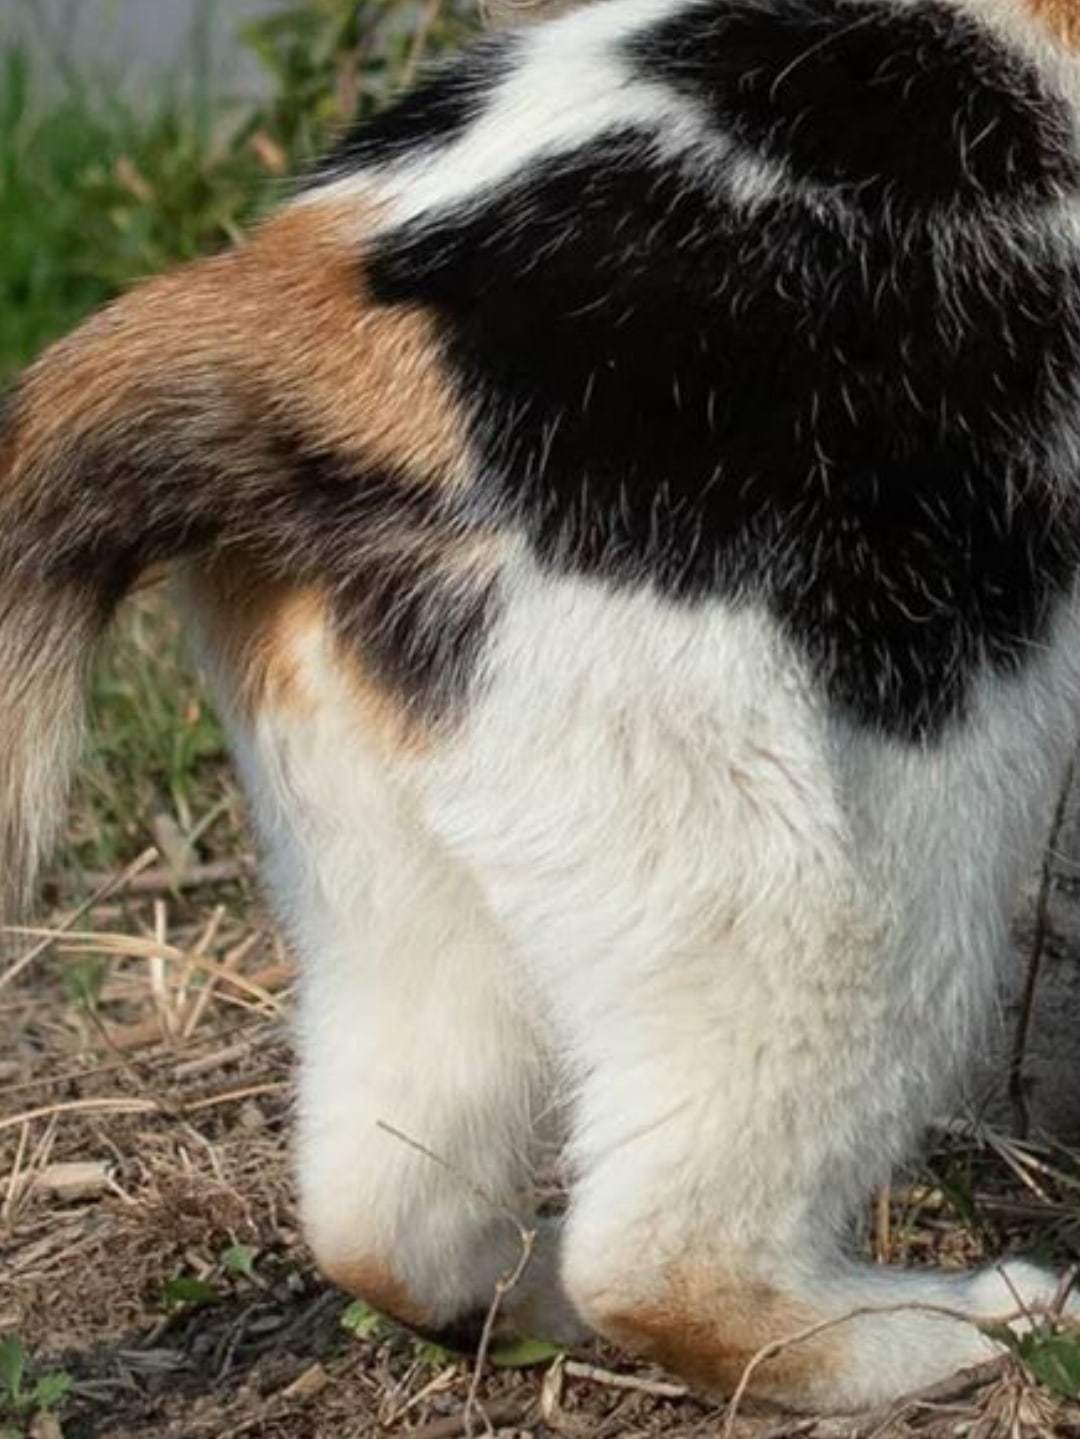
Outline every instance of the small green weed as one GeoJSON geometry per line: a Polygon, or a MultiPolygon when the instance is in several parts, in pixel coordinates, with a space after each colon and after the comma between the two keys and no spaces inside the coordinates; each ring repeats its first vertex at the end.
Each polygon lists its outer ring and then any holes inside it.
{"type": "Polygon", "coordinates": [[[254,1246],[237,1243],[226,1249],[221,1256],[221,1267],[227,1273],[236,1274],[254,1283],[259,1282],[255,1269],[255,1265],[259,1252],[254,1246]]]}
{"type": "Polygon", "coordinates": [[[1074,1330],[1056,1330],[1048,1326],[1041,1326],[1021,1334],[1006,1325],[986,1326],[985,1332],[988,1337],[1008,1348],[1024,1365],[1033,1377],[1054,1393],[1066,1399],[1080,1399],[1080,1334],[1074,1330]]]}
{"type": "Polygon", "coordinates": [[[434,1368],[442,1368],[460,1361],[462,1356],[433,1341],[413,1338],[412,1343],[412,1350],[416,1361],[434,1368]]]}
{"type": "Polygon", "coordinates": [[[350,1303],[342,1314],[340,1321],[341,1326],[357,1339],[377,1339],[383,1337],[391,1328],[388,1321],[361,1300],[357,1300],[350,1303]]]}
{"type": "Polygon", "coordinates": [[[341,1316],[340,1323],[354,1338],[379,1342],[397,1333],[406,1336],[414,1357],[418,1362],[435,1367],[443,1367],[454,1362],[459,1357],[439,1344],[418,1338],[383,1316],[362,1301],[356,1300],[349,1304],[341,1316]]]}
{"type": "Polygon", "coordinates": [[[97,1014],[102,989],[108,977],[111,964],[105,956],[90,955],[68,962],[62,972],[62,983],[71,1002],[91,1015],[97,1014]]]}
{"type": "Polygon", "coordinates": [[[511,1342],[495,1347],[489,1355],[489,1361],[494,1368],[515,1369],[528,1368],[548,1363],[564,1352],[563,1347],[553,1342],[539,1339],[524,1338],[515,1342],[511,1342]]]}
{"type": "MultiPolygon", "coordinates": [[[[31,1371],[23,1345],[17,1337],[9,1336],[0,1340],[0,1418],[24,1419],[59,1408],[72,1387],[72,1378],[66,1372],[58,1370],[46,1371],[36,1374],[31,1371]]],[[[0,1429],[0,1439],[19,1431],[10,1428],[0,1429]]]]}
{"type": "MultiPolygon", "coordinates": [[[[496,1368],[514,1369],[527,1368],[547,1363],[563,1352],[562,1346],[543,1340],[525,1338],[496,1345],[487,1355],[488,1362],[496,1368]]],[[[349,1303],[340,1320],[341,1326],[356,1338],[377,1341],[387,1338],[397,1327],[361,1300],[349,1303]]],[[[409,1336],[413,1353],[417,1361],[436,1367],[444,1367],[457,1361],[461,1356],[434,1342],[409,1336]]]]}
{"type": "Polygon", "coordinates": [[[196,1308],[218,1303],[224,1298],[217,1287],[207,1281],[186,1275],[179,1275],[167,1280],[162,1287],[162,1306],[168,1311],[175,1311],[184,1308],[196,1308]]]}
{"type": "Polygon", "coordinates": [[[257,1274],[255,1266],[261,1252],[255,1246],[241,1243],[233,1243],[220,1252],[217,1271],[209,1277],[198,1277],[188,1274],[177,1274],[165,1281],[161,1289],[161,1303],[166,1311],[172,1312],[218,1304],[229,1298],[234,1289],[233,1281],[240,1279],[260,1287],[265,1287],[265,1281],[257,1274]]]}
{"type": "Polygon", "coordinates": [[[109,642],[94,675],[92,705],[95,726],[76,786],[75,821],[59,867],[72,871],[110,871],[129,861],[152,841],[161,844],[162,827],[175,835],[178,844],[193,856],[200,845],[214,849],[220,821],[226,846],[236,843],[232,824],[239,808],[226,769],[224,735],[186,656],[176,620],[155,596],[130,607],[109,642]]]}

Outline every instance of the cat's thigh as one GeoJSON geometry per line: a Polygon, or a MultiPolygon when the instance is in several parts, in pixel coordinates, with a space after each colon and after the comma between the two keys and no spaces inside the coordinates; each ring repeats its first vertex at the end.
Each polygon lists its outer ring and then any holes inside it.
{"type": "MultiPolygon", "coordinates": [[[[317,616],[300,606],[262,638],[260,654],[275,650],[274,670],[261,678],[254,703],[239,692],[228,649],[219,641],[212,651],[231,721],[235,749],[262,843],[266,887],[300,962],[297,1171],[304,1230],[321,1268],[342,1287],[415,1328],[464,1344],[477,1334],[497,1284],[519,1260],[523,1228],[533,1229],[533,1177],[538,1111],[545,1105],[549,1075],[544,1048],[510,963],[505,939],[465,866],[451,858],[420,820],[404,776],[432,740],[410,728],[382,695],[362,691],[317,616]]],[[[545,1229],[536,1241],[537,1255],[504,1310],[527,1330],[564,1334],[575,1325],[555,1283],[555,1235],[545,1229]]]]}

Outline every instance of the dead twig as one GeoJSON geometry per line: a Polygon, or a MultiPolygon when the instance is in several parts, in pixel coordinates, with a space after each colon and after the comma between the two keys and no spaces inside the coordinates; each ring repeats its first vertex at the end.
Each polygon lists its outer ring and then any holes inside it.
{"type": "Polygon", "coordinates": [[[1073,1262],[1066,1270],[1061,1277],[1053,1299],[1049,1307],[1052,1318],[1059,1319],[1063,1316],[1066,1303],[1080,1276],[1080,1262],[1073,1262]]]}
{"type": "MultiPolygon", "coordinates": [[[[198,1026],[221,978],[227,978],[235,973],[239,965],[261,939],[261,935],[253,933],[229,950],[221,962],[221,976],[210,974],[196,995],[181,1023],[181,1035],[184,1040],[190,1040],[198,1026]]],[[[201,950],[195,949],[188,967],[193,966],[202,956],[201,950]]]]}
{"type": "Polygon", "coordinates": [[[265,1032],[253,1034],[215,1051],[182,1062],[173,1067],[172,1076],[176,1082],[201,1076],[234,1063],[250,1059],[254,1056],[257,1050],[271,1043],[279,1043],[282,1039],[281,1033],[274,1028],[265,1032]]]}
{"type": "MultiPolygon", "coordinates": [[[[520,1400],[502,1399],[487,1402],[482,1409],[483,1418],[490,1431],[497,1427],[517,1427],[526,1425],[532,1405],[523,1405],[520,1400]]],[[[433,1421],[412,1431],[410,1439],[456,1439],[460,1436],[469,1434],[468,1422],[464,1410],[457,1414],[433,1421]]]]}
{"type": "Polygon", "coordinates": [[[419,1390],[404,1401],[391,1409],[384,1418],[380,1417],[382,1428],[389,1429],[398,1424],[404,1416],[420,1406],[425,1400],[449,1387],[459,1372],[457,1364],[452,1364],[447,1366],[419,1390]]]}
{"type": "Polygon", "coordinates": [[[229,1091],[186,1103],[182,1106],[181,1111],[184,1115],[194,1114],[217,1106],[284,1090],[289,1087],[286,1081],[277,1080],[260,1083],[229,1091]]]}
{"type": "Polygon", "coordinates": [[[126,1114],[149,1113],[158,1111],[159,1107],[155,1100],[114,1097],[73,1100],[39,1107],[13,1116],[0,1118],[0,1131],[39,1119],[67,1113],[111,1113],[126,1114]]]}
{"type": "MultiPolygon", "coordinates": [[[[122,1047],[113,1043],[110,1033],[95,1008],[91,1007],[86,1012],[92,1026],[108,1049],[117,1055],[118,1063],[134,1084],[147,1098],[155,1100],[161,1110],[176,1117],[177,1113],[175,1105],[141,1074],[136,1064],[125,1056],[122,1047]]],[[[153,1023],[158,1026],[160,1039],[168,1038],[163,1031],[166,1022],[165,1013],[161,1008],[156,1008],[153,1023]]]]}
{"type": "Polygon", "coordinates": [[[7,1225],[10,1221],[23,1179],[25,1158],[30,1132],[30,1121],[24,1121],[22,1127],[12,1168],[7,1181],[7,1190],[3,1205],[0,1208],[0,1224],[7,1225]]]}
{"type": "Polygon", "coordinates": [[[562,1363],[563,1372],[569,1377],[577,1378],[610,1388],[648,1394],[657,1397],[679,1399],[687,1397],[690,1391],[682,1384],[644,1378],[637,1375],[614,1372],[586,1363],[567,1359],[562,1363]]]}
{"type": "Polygon", "coordinates": [[[48,946],[63,940],[62,949],[65,954],[98,954],[134,959],[149,959],[154,957],[180,964],[189,964],[194,969],[222,981],[225,987],[232,987],[276,1013],[281,1008],[264,979],[279,988],[293,976],[291,966],[276,964],[250,978],[226,968],[193,951],[162,943],[148,937],[109,933],[75,932],[67,934],[57,931],[20,927],[10,932],[47,937],[48,946]]]}
{"type": "Polygon", "coordinates": [[[499,1312],[506,1295],[520,1282],[531,1260],[536,1240],[536,1231],[528,1229],[514,1212],[484,1189],[482,1185],[441,1156],[386,1121],[378,1120],[377,1127],[399,1140],[452,1175],[495,1212],[507,1218],[516,1228],[522,1249],[514,1267],[496,1281],[494,1294],[484,1321],[462,1419],[467,1439],[474,1439],[473,1419],[478,1412],[490,1431],[490,1422],[478,1404],[479,1387],[499,1312]]]}
{"type": "Polygon", "coordinates": [[[1043,858],[1032,942],[1010,1058],[1008,1082],[1008,1093],[1017,1132],[1021,1138],[1027,1138],[1030,1128],[1030,1113],[1024,1088],[1024,1066],[1035,998],[1040,977],[1049,925],[1049,907],[1053,876],[1053,860],[1064,821],[1075,772],[1075,757],[1069,761],[1055,810],[1043,858]]]}
{"type": "MultiPolygon", "coordinates": [[[[190,958],[182,970],[176,986],[176,1010],[181,1019],[181,1031],[184,1038],[189,1037],[194,1027],[190,1022],[188,990],[194,971],[193,963],[190,958]]],[[[201,957],[207,954],[217,935],[226,913],[226,906],[217,904],[191,949],[191,955],[201,957]]]]}
{"type": "Polygon", "coordinates": [[[55,928],[45,932],[20,930],[10,927],[5,931],[11,933],[38,933],[40,937],[36,943],[0,976],[0,991],[22,974],[33,962],[47,952],[60,937],[101,900],[131,884],[144,870],[158,858],[158,851],[154,846],[144,851],[123,871],[106,879],[90,896],[67,915],[55,928]]]}
{"type": "Polygon", "coordinates": [[[9,1187],[15,1187],[20,1194],[32,1190],[47,1193],[60,1200],[82,1199],[99,1196],[110,1189],[110,1164],[101,1160],[60,1162],[46,1165],[35,1174],[30,1167],[21,1175],[17,1164],[8,1177],[9,1187]]]}
{"type": "Polygon", "coordinates": [[[875,1231],[874,1256],[878,1264],[888,1264],[892,1248],[891,1210],[892,1194],[890,1183],[886,1183],[878,1191],[875,1207],[875,1231]]]}
{"type": "Polygon", "coordinates": [[[70,1113],[113,1113],[120,1114],[161,1113],[171,1118],[182,1117],[224,1104],[283,1090],[289,1087],[285,1081],[275,1080],[250,1085],[166,1108],[161,1101],[149,1098],[139,1099],[121,1096],[72,1100],[40,1107],[14,1116],[0,1118],[0,1131],[40,1118],[48,1118],[70,1113]]]}
{"type": "Polygon", "coordinates": [[[485,1418],[479,1404],[479,1388],[498,1316],[505,1296],[513,1290],[522,1278],[532,1258],[537,1232],[519,1224],[519,1235],[522,1247],[520,1255],[513,1269],[496,1281],[494,1294],[483,1324],[463,1413],[467,1439],[474,1439],[473,1418],[478,1412],[490,1430],[490,1421],[485,1418]]]}
{"type": "MultiPolygon", "coordinates": [[[[166,896],[182,891],[232,882],[252,875],[256,867],[253,856],[243,855],[233,859],[208,862],[189,866],[179,873],[162,866],[147,870],[133,877],[125,887],[130,894],[142,896],[166,896]]],[[[110,876],[91,872],[82,877],[84,883],[96,889],[109,884],[110,876]]]]}

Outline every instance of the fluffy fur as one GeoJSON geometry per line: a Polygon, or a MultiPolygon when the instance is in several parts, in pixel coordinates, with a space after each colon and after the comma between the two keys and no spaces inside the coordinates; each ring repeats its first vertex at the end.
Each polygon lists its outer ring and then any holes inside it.
{"type": "Polygon", "coordinates": [[[945,1098],[993,997],[1017,870],[1031,851],[1077,726],[1080,316],[1080,71],[1057,0],[608,0],[481,43],[375,124],[350,135],[247,247],[136,290],[30,369],[0,422],[0,825],[8,906],[20,902],[56,811],[87,653],[122,593],[149,564],[175,562],[181,597],[227,716],[265,853],[265,881],[302,962],[298,1171],[307,1233],[327,1274],[417,1328],[467,1338],[533,1218],[532,1176],[545,1145],[565,1147],[574,1188],[565,1222],[548,1225],[506,1315],[517,1327],[566,1337],[584,1324],[658,1359],[709,1392],[729,1392],[762,1344],[825,1325],[755,1369],[753,1392],[799,1408],[854,1408],[887,1399],[993,1352],[976,1322],[1051,1297],[1056,1277],[1019,1261],[972,1276],[871,1270],[847,1256],[851,1216],[945,1098]]]}

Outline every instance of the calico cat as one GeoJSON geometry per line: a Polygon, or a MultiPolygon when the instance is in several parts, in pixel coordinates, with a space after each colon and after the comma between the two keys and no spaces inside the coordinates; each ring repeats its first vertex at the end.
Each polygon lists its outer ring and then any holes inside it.
{"type": "Polygon", "coordinates": [[[262,843],[265,884],[302,964],[297,1165],[306,1233],[327,1275],[405,1323],[460,1340],[478,1325],[532,1218],[535,1157],[552,1140],[563,1145],[573,1189],[564,1221],[547,1221],[503,1316],[519,1329],[566,1338],[584,1324],[722,1395],[764,1344],[812,1329],[753,1370],[751,1392],[802,1409],[854,1408],[883,1401],[995,1352],[975,1323],[1052,1298],[1056,1277],[1018,1260],[975,1274],[875,1269],[848,1257],[850,1219],[942,1102],[995,993],[1015,877],[1038,838],[1075,731],[1080,679],[1080,55],[1080,0],[606,0],[484,38],[380,118],[353,131],[244,246],[140,286],[45,354],[10,394],[0,427],[0,825],[6,915],[23,908],[62,803],[94,641],[137,576],[167,562],[219,699],[262,843]]]}

